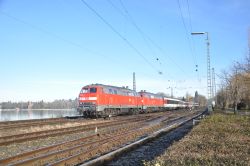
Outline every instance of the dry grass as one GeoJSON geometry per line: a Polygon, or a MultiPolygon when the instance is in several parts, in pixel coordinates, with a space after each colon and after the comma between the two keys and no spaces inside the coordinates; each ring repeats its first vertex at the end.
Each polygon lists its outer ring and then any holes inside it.
{"type": "Polygon", "coordinates": [[[250,165],[250,116],[230,115],[218,113],[213,114],[204,120],[198,125],[194,127],[192,131],[180,141],[175,143],[162,155],[154,160],[150,162],[145,162],[145,166],[153,165],[157,166],[166,165],[250,165]]]}

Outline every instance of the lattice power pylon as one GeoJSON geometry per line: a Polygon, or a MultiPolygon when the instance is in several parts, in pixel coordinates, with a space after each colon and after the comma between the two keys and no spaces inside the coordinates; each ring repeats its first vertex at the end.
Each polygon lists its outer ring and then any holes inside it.
{"type": "Polygon", "coordinates": [[[211,78],[210,63],[210,51],[209,46],[210,48],[209,36],[208,32],[192,32],[191,35],[204,35],[205,33],[206,37],[207,51],[207,93],[208,105],[210,104],[212,89],[211,82],[211,78]]]}
{"type": "Polygon", "coordinates": [[[215,72],[213,67],[212,69],[212,97],[213,99],[216,95],[216,89],[215,76],[215,72]]]}
{"type": "Polygon", "coordinates": [[[248,70],[250,70],[250,62],[249,64],[250,58],[250,28],[249,26],[248,33],[248,70]]]}
{"type": "Polygon", "coordinates": [[[207,86],[208,100],[211,99],[212,86],[211,85],[211,78],[210,63],[210,48],[209,50],[210,45],[208,32],[206,32],[207,36],[206,40],[207,42],[207,86]]]}

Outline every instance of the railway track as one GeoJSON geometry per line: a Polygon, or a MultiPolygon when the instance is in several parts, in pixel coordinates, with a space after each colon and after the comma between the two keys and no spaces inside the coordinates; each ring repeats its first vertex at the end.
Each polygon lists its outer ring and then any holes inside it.
{"type": "Polygon", "coordinates": [[[16,121],[0,122],[0,130],[5,130],[17,128],[23,127],[21,128],[28,127],[32,127],[37,126],[48,125],[61,124],[71,122],[78,121],[80,120],[74,119],[58,118],[52,118],[48,119],[44,119],[26,120],[16,121]]]}
{"type": "MultiPolygon", "coordinates": [[[[47,119],[40,119],[26,120],[12,121],[0,122],[0,133],[2,129],[3,130],[9,130],[17,128],[19,129],[22,128],[27,128],[39,126],[52,125],[61,125],[67,123],[76,122],[80,122],[84,120],[84,122],[93,122],[93,119],[85,119],[79,118],[81,119],[63,118],[49,118],[47,119]]],[[[115,117],[115,119],[119,119],[121,117],[115,117]]],[[[100,119],[97,120],[100,121],[100,119]]]]}
{"type": "Polygon", "coordinates": [[[48,118],[46,119],[39,119],[25,120],[10,121],[4,121],[0,122],[0,127],[3,126],[15,124],[31,123],[42,122],[55,121],[53,120],[57,121],[56,120],[66,119],[64,118],[48,118]]]}
{"type": "MultiPolygon", "coordinates": [[[[0,160],[0,165],[60,165],[73,165],[78,164],[90,159],[99,155],[107,152],[113,149],[134,140],[144,136],[158,129],[163,125],[167,123],[171,122],[171,120],[183,118],[183,115],[174,116],[170,117],[168,112],[165,116],[144,116],[140,116],[130,119],[130,121],[128,117],[125,121],[120,120],[115,122],[109,122],[99,126],[98,129],[105,128],[108,130],[98,130],[98,133],[93,133],[89,135],[73,140],[50,146],[45,147],[31,151],[20,154],[15,156],[0,160]]],[[[186,118],[192,115],[184,115],[186,118]]],[[[91,131],[96,127],[92,126],[91,131]]]]}
{"type": "MultiPolygon", "coordinates": [[[[158,140],[158,138],[163,136],[163,138],[166,134],[170,137],[166,138],[165,142],[169,143],[169,140],[174,141],[173,139],[178,139],[180,136],[175,131],[182,132],[183,128],[181,127],[185,126],[186,128],[186,124],[190,125],[190,122],[192,126],[192,120],[196,119],[197,118],[204,118],[204,114],[208,113],[207,112],[206,110],[204,111],[199,111],[196,113],[183,117],[179,117],[175,118],[170,121],[167,122],[161,129],[157,130],[150,134],[138,140],[131,143],[132,144],[127,144],[117,149],[91,159],[80,164],[80,165],[85,166],[105,165],[109,165],[110,161],[112,166],[113,165],[142,165],[143,161],[145,157],[144,155],[151,155],[149,156],[155,155],[155,152],[150,149],[158,148],[162,149],[163,148],[158,146],[160,145],[158,144],[156,145],[152,145],[152,141],[158,140]],[[127,152],[131,152],[130,151],[138,152],[138,155],[132,156],[127,152]],[[145,145],[143,149],[139,148],[144,145],[145,145]],[[121,156],[120,160],[116,160],[120,156],[121,156]],[[111,162],[115,159],[115,163],[111,162]],[[157,146],[155,147],[149,147],[151,146],[157,146]],[[177,137],[176,134],[178,135],[177,137]]],[[[164,146],[165,145],[161,145],[160,146],[164,146]]],[[[147,159],[144,160],[148,160],[148,157],[147,159]]]]}
{"type": "Polygon", "coordinates": [[[51,146],[26,153],[25,153],[21,155],[10,158],[3,161],[0,161],[1,164],[9,164],[10,161],[12,165],[44,165],[49,162],[52,161],[56,161],[57,159],[61,159],[66,158],[71,155],[78,152],[79,151],[87,150],[93,146],[97,146],[98,143],[101,143],[108,139],[113,137],[113,135],[123,132],[126,133],[132,128],[136,128],[137,123],[133,123],[135,124],[130,124],[130,125],[123,128],[118,128],[108,132],[101,134],[95,134],[85,137],[76,140],[70,141],[56,145],[51,146]],[[16,163],[14,162],[17,161],[16,163]]]}
{"type": "Polygon", "coordinates": [[[85,124],[77,126],[64,128],[48,130],[43,131],[33,132],[28,133],[11,135],[5,136],[0,137],[0,146],[4,146],[15,143],[19,143],[32,140],[50,137],[54,137],[56,136],[69,134],[73,133],[86,132],[93,130],[97,127],[100,129],[111,126],[120,125],[124,123],[127,123],[132,122],[138,120],[143,120],[147,117],[142,117],[142,116],[139,118],[133,118],[121,120],[113,121],[107,121],[99,123],[93,124],[85,124]]]}
{"type": "MultiPolygon", "coordinates": [[[[159,118],[157,117],[150,117],[152,116],[145,118],[134,118],[130,120],[127,119],[125,123],[125,121],[116,122],[116,124],[112,123],[112,128],[114,128],[114,125],[119,125],[118,128],[107,130],[108,132],[103,131],[104,133],[101,132],[97,134],[96,133],[85,137],[70,141],[55,145],[44,148],[39,149],[25,153],[12,157],[2,160],[0,160],[0,164],[2,165],[6,165],[10,162],[20,160],[20,158],[25,158],[36,155],[41,154],[46,154],[41,158],[46,158],[48,157],[44,157],[48,155],[47,153],[52,151],[54,152],[53,155],[57,154],[57,156],[62,149],[66,147],[72,150],[76,150],[79,149],[79,145],[84,144],[81,146],[90,146],[91,144],[92,143],[86,144],[86,142],[93,142],[93,140],[99,139],[99,140],[105,137],[112,137],[116,133],[120,133],[123,131],[127,133],[128,129],[135,128],[133,129],[138,128],[138,124],[145,122],[146,120],[159,118]],[[72,149],[72,147],[74,147],[77,149],[72,149]],[[57,150],[56,154],[54,151],[57,150]]],[[[32,161],[26,162],[24,162],[24,165],[30,164],[30,162],[33,163],[34,159],[33,157],[32,161]]],[[[110,127],[111,129],[111,125],[107,126],[104,127],[110,127]]],[[[22,162],[17,165],[21,164],[22,162]]]]}

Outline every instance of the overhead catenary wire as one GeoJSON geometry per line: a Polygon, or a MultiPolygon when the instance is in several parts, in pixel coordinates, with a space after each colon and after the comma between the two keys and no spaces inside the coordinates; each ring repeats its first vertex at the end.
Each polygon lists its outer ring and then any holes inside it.
{"type": "MultiPolygon", "coordinates": [[[[197,74],[198,76],[198,80],[200,80],[199,68],[198,67],[197,57],[194,41],[192,36],[191,38],[191,42],[194,55],[195,59],[196,67],[197,74]]],[[[190,31],[192,34],[193,31],[192,22],[190,9],[190,5],[189,0],[186,0],[187,4],[188,13],[189,21],[190,31]]]]}
{"type": "MultiPolygon", "coordinates": [[[[151,48],[149,44],[147,39],[148,37],[137,24],[133,18],[128,11],[126,7],[122,1],[123,0],[119,0],[120,3],[125,13],[125,18],[132,24],[142,37],[147,46],[151,51],[153,54],[154,52],[151,48]]],[[[111,0],[109,0],[110,3],[111,0]]],[[[121,13],[123,13],[122,10],[121,13]]]]}
{"type": "Polygon", "coordinates": [[[97,55],[101,57],[105,57],[105,58],[109,59],[111,58],[107,56],[91,49],[78,43],[67,39],[59,35],[49,31],[45,29],[31,23],[25,20],[19,18],[10,14],[0,10],[0,14],[1,14],[15,21],[25,25],[35,30],[47,35],[56,39],[64,42],[68,44],[72,45],[76,47],[81,48],[95,55],[97,55]]]}
{"type": "Polygon", "coordinates": [[[190,0],[186,0],[187,4],[188,13],[189,19],[189,24],[191,32],[193,31],[191,20],[190,8],[189,1],[190,0]]]}
{"type": "MultiPolygon", "coordinates": [[[[144,41],[149,49],[153,54],[154,55],[156,54],[152,49],[149,44],[148,41],[152,43],[153,42],[151,38],[142,31],[142,30],[137,24],[134,20],[132,16],[129,13],[126,7],[122,1],[123,0],[120,0],[120,3],[122,7],[125,12],[125,13],[114,4],[111,0],[107,0],[111,6],[127,20],[131,23],[140,34],[142,37],[144,41]]],[[[161,60],[157,57],[155,57],[155,59],[160,66],[162,65],[162,64],[161,60]]],[[[169,73],[165,71],[163,72],[168,74],[166,75],[172,78],[174,77],[169,73]]],[[[161,75],[163,74],[161,71],[157,72],[161,75]]]]}
{"type": "MultiPolygon", "coordinates": [[[[148,41],[155,47],[164,55],[167,55],[163,49],[158,45],[146,34],[143,31],[138,25],[133,18],[129,12],[125,5],[122,1],[122,0],[119,1],[123,10],[123,11],[118,7],[110,0],[107,0],[114,9],[126,19],[131,23],[140,34],[143,38],[146,44],[149,43],[146,41],[148,41]]],[[[185,71],[170,57],[166,56],[185,74],[186,75],[187,75],[185,71]]],[[[165,56],[164,56],[165,58],[167,57],[165,56]]],[[[158,60],[158,58],[155,59],[158,60]]],[[[158,63],[161,64],[161,62],[158,63]]]]}
{"type": "MultiPolygon", "coordinates": [[[[106,57],[108,56],[102,55],[99,53],[97,53],[97,52],[86,47],[85,46],[73,41],[67,39],[55,33],[49,31],[40,27],[23,20],[18,18],[14,16],[9,15],[5,13],[5,15],[8,15],[8,17],[13,17],[11,18],[17,21],[27,25],[34,29],[35,29],[42,32],[55,38],[59,40],[63,41],[67,43],[75,46],[81,48],[83,48],[95,54],[101,56],[106,57]]],[[[148,37],[146,38],[150,39],[152,38],[148,37]]],[[[155,42],[153,41],[151,40],[151,42],[155,42]]],[[[141,32],[143,33],[142,29],[141,32]]],[[[138,27],[139,29],[141,28],[139,27],[138,27]]],[[[146,33],[145,36],[147,36],[146,33]]]]}
{"type": "MultiPolygon", "coordinates": [[[[6,12],[0,10],[0,14],[6,17],[19,23],[23,24],[28,27],[40,32],[53,38],[57,40],[59,40],[63,42],[78,48],[83,49],[93,54],[94,55],[96,55],[106,59],[114,61],[114,59],[107,56],[106,55],[96,51],[90,49],[85,46],[82,45],[78,43],[67,39],[55,33],[41,27],[18,17],[12,15],[6,12]]],[[[119,63],[121,62],[120,60],[115,63],[119,63]]],[[[152,76],[147,76],[150,78],[152,78],[152,76]]],[[[117,60],[116,58],[115,60],[117,60]]]]}
{"type": "Polygon", "coordinates": [[[186,37],[189,47],[190,50],[193,58],[194,63],[195,67],[197,65],[197,61],[195,55],[194,56],[194,51],[190,41],[189,35],[190,33],[189,34],[188,29],[185,22],[182,10],[180,3],[180,2],[181,1],[177,0],[179,12],[180,12],[181,18],[185,31],[186,37]]]}
{"type": "Polygon", "coordinates": [[[102,14],[100,14],[84,0],[79,0],[90,10],[105,24],[118,36],[133,50],[134,50],[134,52],[138,55],[152,68],[158,72],[160,72],[151,62],[147,60],[147,59],[133,44],[124,36],[115,29],[105,18],[100,15],[102,14]]]}
{"type": "MultiPolygon", "coordinates": [[[[108,59],[112,60],[113,61],[115,59],[110,59],[111,58],[105,55],[90,49],[85,46],[82,45],[78,43],[67,39],[57,34],[46,29],[35,24],[31,23],[28,21],[22,18],[14,16],[13,15],[6,12],[0,10],[0,14],[18,23],[25,25],[25,26],[35,30],[39,32],[49,36],[57,40],[59,40],[65,43],[73,46],[79,48],[83,49],[95,55],[108,59]]],[[[154,77],[152,76],[154,75],[148,75],[145,73],[141,73],[144,75],[150,78],[154,77]]],[[[121,61],[117,61],[118,64],[121,61]]]]}
{"type": "MultiPolygon", "coordinates": [[[[154,55],[156,54],[154,50],[151,48],[149,43],[148,40],[149,37],[147,36],[137,24],[134,20],[132,16],[129,13],[126,7],[122,1],[122,0],[119,1],[125,13],[125,14],[110,1],[112,0],[108,0],[108,2],[118,10],[121,11],[118,13],[122,13],[123,16],[132,24],[142,37],[144,42],[146,43],[146,45],[151,52],[153,56],[154,55]]],[[[154,56],[154,58],[160,65],[161,67],[161,61],[158,57],[154,56]]],[[[172,77],[174,76],[170,76],[172,75],[165,71],[164,71],[168,76],[172,77]]],[[[157,72],[161,75],[163,74],[161,71],[157,72]]]]}
{"type": "MultiPolygon", "coordinates": [[[[59,40],[65,43],[73,46],[84,50],[89,52],[90,53],[94,55],[96,55],[103,58],[114,61],[114,58],[109,57],[104,54],[91,49],[74,41],[72,41],[61,36],[44,28],[37,25],[29,22],[21,18],[15,16],[4,11],[0,10],[0,14],[10,19],[15,21],[16,22],[20,23],[28,27],[53,38],[57,40],[59,40]]],[[[115,59],[119,64],[120,60],[118,62],[118,59],[115,59]]]]}
{"type": "Polygon", "coordinates": [[[122,1],[123,0],[120,0],[120,3],[122,7],[126,14],[125,16],[124,13],[111,2],[111,0],[107,0],[118,10],[119,10],[119,14],[120,12],[127,20],[131,22],[132,26],[133,25],[143,38],[146,44],[148,44],[148,42],[146,41],[148,41],[157,49],[158,49],[165,59],[167,57],[180,69],[181,73],[182,72],[186,75],[187,75],[185,71],[169,56],[168,57],[167,54],[158,44],[157,45],[155,41],[140,28],[131,15],[126,7],[122,1]]]}
{"type": "Polygon", "coordinates": [[[190,42],[189,34],[193,31],[191,20],[190,7],[189,2],[190,1],[186,0],[187,4],[188,13],[189,19],[190,33],[188,32],[188,28],[187,27],[184,19],[183,14],[181,7],[180,2],[181,1],[177,0],[178,4],[179,11],[181,16],[182,21],[185,31],[188,44],[192,55],[195,67],[195,71],[197,72],[197,79],[201,87],[201,80],[198,67],[198,63],[197,62],[195,50],[193,38],[192,37],[190,42]]]}
{"type": "MultiPolygon", "coordinates": [[[[125,15],[123,14],[121,15],[125,16],[126,19],[132,24],[142,37],[147,46],[152,53],[154,56],[155,54],[155,53],[150,46],[150,44],[148,42],[149,38],[148,35],[145,34],[142,30],[137,24],[134,20],[132,16],[129,13],[126,7],[122,1],[123,0],[121,0],[119,1],[124,11],[125,11],[125,15]]],[[[157,57],[153,58],[160,64],[161,67],[161,60],[157,57]]],[[[169,73],[165,71],[163,72],[167,73],[167,75],[173,78],[173,76],[169,73]]],[[[157,72],[161,75],[164,73],[161,72],[157,72]]],[[[110,2],[111,2],[111,0],[107,0],[110,2]]],[[[121,10],[120,13],[123,13],[121,10]]]]}

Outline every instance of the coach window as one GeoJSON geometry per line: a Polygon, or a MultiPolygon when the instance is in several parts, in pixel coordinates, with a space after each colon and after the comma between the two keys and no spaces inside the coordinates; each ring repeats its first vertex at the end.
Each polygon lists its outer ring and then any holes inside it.
{"type": "Polygon", "coordinates": [[[114,94],[117,94],[117,90],[114,90],[114,94]]]}
{"type": "Polygon", "coordinates": [[[97,92],[97,88],[92,87],[91,89],[90,87],[90,93],[96,93],[97,92]]]}

